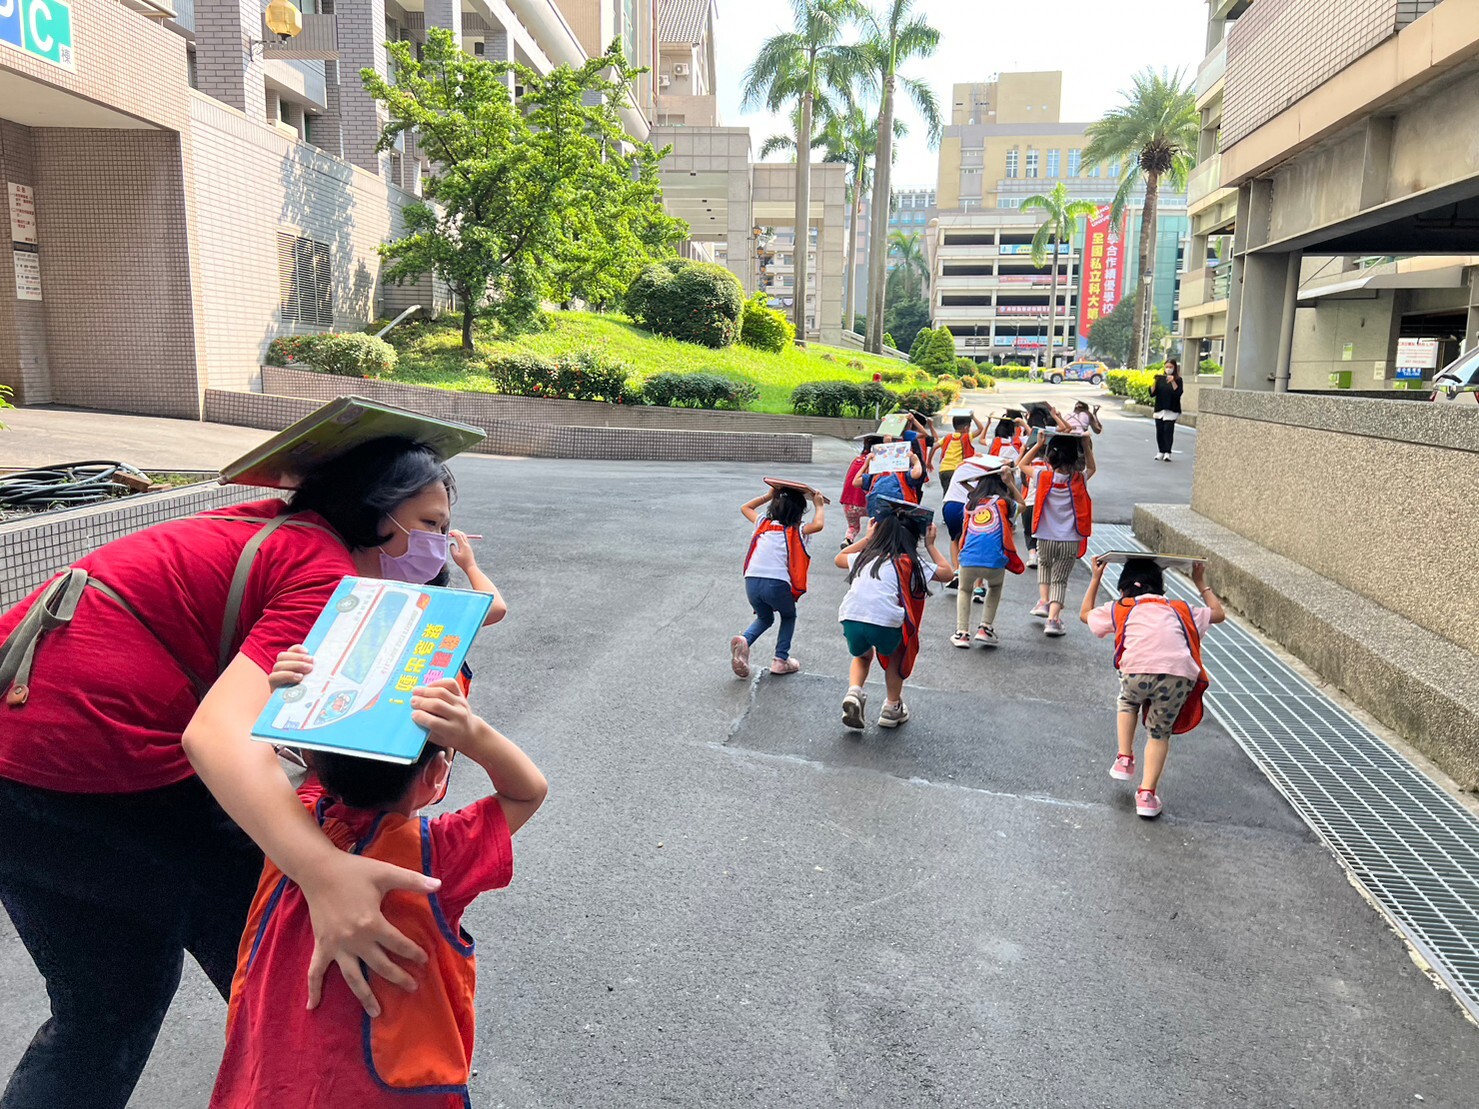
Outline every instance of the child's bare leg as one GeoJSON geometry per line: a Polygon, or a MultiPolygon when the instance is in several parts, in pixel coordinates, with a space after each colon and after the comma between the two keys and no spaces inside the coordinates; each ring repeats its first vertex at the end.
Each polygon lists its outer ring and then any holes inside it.
{"type": "Polygon", "coordinates": [[[849,683],[853,687],[863,687],[867,680],[873,655],[871,649],[866,655],[853,657],[851,661],[849,683]]]}
{"type": "Polygon", "coordinates": [[[1137,726],[1138,716],[1136,712],[1120,710],[1117,714],[1118,754],[1133,758],[1134,750],[1134,739],[1137,726]]]}
{"type": "Polygon", "coordinates": [[[893,704],[901,701],[905,680],[898,672],[898,662],[896,658],[890,657],[890,663],[885,670],[885,681],[887,702],[893,704]]]}
{"type": "Polygon", "coordinates": [[[1141,789],[1155,790],[1163,770],[1168,753],[1169,742],[1164,739],[1148,738],[1145,748],[1141,789]]]}

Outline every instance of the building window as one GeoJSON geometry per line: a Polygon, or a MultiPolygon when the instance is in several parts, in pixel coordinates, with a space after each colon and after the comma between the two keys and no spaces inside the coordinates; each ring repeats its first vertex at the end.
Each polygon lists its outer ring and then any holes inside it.
{"type": "Polygon", "coordinates": [[[1005,165],[1007,179],[1015,179],[1018,175],[1018,150],[1014,148],[1007,152],[1005,165]]]}
{"type": "Polygon", "coordinates": [[[1039,162],[1039,152],[1033,149],[1029,149],[1026,156],[1026,169],[1025,176],[1028,178],[1034,178],[1038,177],[1039,162]]]}
{"type": "Polygon", "coordinates": [[[1121,167],[1120,163],[1116,162],[1110,165],[1110,176],[1117,179],[1121,174],[1121,167]]]}
{"type": "Polygon", "coordinates": [[[334,321],[331,267],[329,245],[309,239],[280,232],[277,237],[282,320],[332,328],[334,321]]]}
{"type": "Polygon", "coordinates": [[[1101,167],[1098,165],[1092,165],[1087,172],[1087,176],[1091,178],[1096,178],[1100,177],[1101,167]]]}
{"type": "Polygon", "coordinates": [[[1068,159],[1068,176],[1073,177],[1080,176],[1082,152],[1078,149],[1070,149],[1068,159]]]}
{"type": "Polygon", "coordinates": [[[1047,176],[1050,178],[1057,178],[1060,174],[1060,151],[1056,149],[1047,151],[1047,176]]]}

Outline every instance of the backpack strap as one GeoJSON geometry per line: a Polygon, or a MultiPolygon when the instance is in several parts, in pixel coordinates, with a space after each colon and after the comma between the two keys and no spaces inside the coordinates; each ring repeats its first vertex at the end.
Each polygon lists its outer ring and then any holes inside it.
{"type": "Polygon", "coordinates": [[[7,688],[6,703],[14,708],[23,705],[29,696],[29,679],[36,646],[42,635],[71,621],[87,581],[87,571],[73,568],[55,578],[0,647],[0,687],[7,688]]]}
{"type": "Polygon", "coordinates": [[[235,651],[235,639],[245,592],[253,566],[262,547],[276,530],[287,525],[318,530],[333,535],[331,530],[309,521],[297,519],[290,514],[270,518],[250,517],[219,517],[225,519],[256,523],[263,525],[245,544],[239,556],[227,596],[217,657],[217,675],[224,672],[235,651]]]}

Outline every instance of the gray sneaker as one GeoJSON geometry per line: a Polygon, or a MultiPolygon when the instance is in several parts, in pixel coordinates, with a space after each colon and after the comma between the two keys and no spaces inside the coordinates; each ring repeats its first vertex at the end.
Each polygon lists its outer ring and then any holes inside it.
{"type": "Polygon", "coordinates": [[[850,688],[844,699],[842,707],[842,716],[844,727],[850,730],[861,731],[866,727],[865,718],[866,694],[859,688],[850,688]]]}
{"type": "Polygon", "coordinates": [[[887,702],[881,712],[878,722],[880,727],[889,728],[895,728],[909,720],[910,716],[907,705],[901,701],[897,706],[890,706],[887,702]]]}
{"type": "Polygon", "coordinates": [[[1066,633],[1065,627],[1062,619],[1049,619],[1045,622],[1044,631],[1045,635],[1051,637],[1063,637],[1066,633]]]}

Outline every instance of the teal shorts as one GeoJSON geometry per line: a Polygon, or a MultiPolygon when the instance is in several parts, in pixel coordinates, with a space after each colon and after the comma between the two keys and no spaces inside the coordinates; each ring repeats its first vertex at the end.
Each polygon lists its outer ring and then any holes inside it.
{"type": "Polygon", "coordinates": [[[901,645],[904,631],[899,627],[886,627],[866,622],[843,620],[841,625],[850,653],[853,657],[863,657],[872,649],[882,656],[892,655],[901,645]]]}

